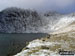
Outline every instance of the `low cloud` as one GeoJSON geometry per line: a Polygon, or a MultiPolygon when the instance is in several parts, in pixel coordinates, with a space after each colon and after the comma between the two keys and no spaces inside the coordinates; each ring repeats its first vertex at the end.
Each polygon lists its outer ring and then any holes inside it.
{"type": "Polygon", "coordinates": [[[56,10],[58,7],[60,9],[68,7],[72,5],[74,5],[75,1],[75,0],[0,0],[0,10],[2,10],[8,7],[18,7],[28,9],[28,8],[40,10],[50,10],[48,9],[52,10],[56,10]]]}
{"type": "Polygon", "coordinates": [[[37,1],[39,0],[0,0],[0,10],[1,10],[8,7],[15,7],[28,8],[33,8],[40,7],[40,5],[43,5],[44,1],[42,0],[37,1]]]}

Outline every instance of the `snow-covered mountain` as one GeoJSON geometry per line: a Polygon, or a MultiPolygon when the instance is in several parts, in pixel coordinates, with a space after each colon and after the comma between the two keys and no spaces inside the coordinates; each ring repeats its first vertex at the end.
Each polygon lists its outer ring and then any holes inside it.
{"type": "Polygon", "coordinates": [[[51,31],[50,28],[51,28],[54,23],[55,25],[56,20],[57,22],[58,17],[61,17],[56,15],[56,16],[53,15],[54,11],[53,14],[51,11],[51,15],[49,12],[47,15],[47,13],[43,15],[42,15],[35,11],[31,10],[26,10],[28,9],[24,10],[24,9],[17,8],[11,7],[13,8],[8,8],[0,12],[0,32],[3,33],[46,33],[51,31]],[[47,16],[48,15],[50,16],[47,16]]]}
{"type": "Polygon", "coordinates": [[[60,30],[60,32],[62,28],[62,31],[64,27],[68,27],[68,25],[73,24],[71,23],[75,22],[75,14],[74,13],[66,15],[62,15],[58,13],[54,12],[50,12],[43,14],[41,14],[33,10],[27,10],[29,9],[24,10],[24,9],[17,8],[11,7],[13,8],[8,8],[0,12],[0,32],[3,33],[50,33],[60,30]]]}

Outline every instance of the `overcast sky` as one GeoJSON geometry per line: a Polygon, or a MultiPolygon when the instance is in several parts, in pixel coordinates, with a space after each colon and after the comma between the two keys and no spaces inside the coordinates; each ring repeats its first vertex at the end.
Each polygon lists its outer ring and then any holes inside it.
{"type": "Polygon", "coordinates": [[[0,10],[2,10],[8,7],[17,7],[27,9],[31,8],[29,9],[34,9],[39,11],[42,12],[53,10],[53,11],[57,11],[62,13],[66,13],[75,12],[75,0],[0,0],[0,10]]]}

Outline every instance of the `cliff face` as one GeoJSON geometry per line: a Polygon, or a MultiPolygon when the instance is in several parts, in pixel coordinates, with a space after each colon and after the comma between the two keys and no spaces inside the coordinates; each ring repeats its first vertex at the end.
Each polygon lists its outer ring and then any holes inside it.
{"type": "Polygon", "coordinates": [[[29,31],[34,30],[37,28],[38,27],[42,25],[42,23],[40,17],[40,15],[35,11],[29,10],[25,10],[18,8],[8,8],[0,12],[0,32],[7,33],[25,33],[27,30],[27,33],[29,29],[29,31]],[[37,27],[35,28],[33,27],[37,27]]]}
{"type": "Polygon", "coordinates": [[[3,33],[47,33],[51,31],[51,29],[50,29],[54,23],[55,24],[58,20],[56,19],[60,18],[61,15],[57,14],[53,12],[45,13],[47,14],[42,15],[35,11],[26,9],[26,10],[18,8],[17,8],[11,7],[13,8],[8,8],[1,11],[0,14],[0,32],[3,33]]]}

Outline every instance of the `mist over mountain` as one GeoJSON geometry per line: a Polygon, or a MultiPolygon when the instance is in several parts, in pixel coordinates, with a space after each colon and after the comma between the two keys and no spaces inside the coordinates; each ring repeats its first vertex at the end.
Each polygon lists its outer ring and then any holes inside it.
{"type": "Polygon", "coordinates": [[[21,33],[26,32],[27,29],[31,27],[35,27],[36,26],[37,27],[42,25],[41,19],[39,14],[35,11],[29,10],[25,10],[18,8],[8,8],[0,12],[0,32],[13,33],[21,33]]]}
{"type": "Polygon", "coordinates": [[[59,29],[59,28],[63,27],[63,23],[65,26],[69,24],[67,23],[72,23],[72,21],[75,21],[74,15],[75,15],[74,13],[67,15],[62,15],[56,12],[48,12],[44,14],[41,14],[36,11],[27,9],[25,10],[20,8],[13,7],[5,9],[0,12],[0,32],[3,33],[49,33],[59,29]],[[74,18],[72,19],[67,19],[69,18],[74,18]]]}

